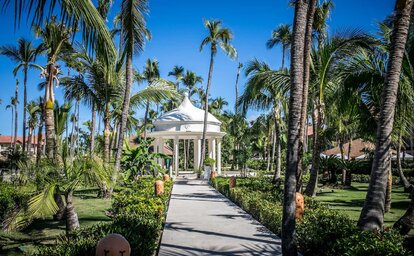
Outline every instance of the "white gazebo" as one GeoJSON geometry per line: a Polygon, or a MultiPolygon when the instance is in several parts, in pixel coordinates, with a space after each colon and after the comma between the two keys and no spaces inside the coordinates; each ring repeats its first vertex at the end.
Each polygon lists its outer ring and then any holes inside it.
{"type": "MultiPolygon", "coordinates": [[[[164,146],[165,140],[172,139],[173,141],[173,160],[172,164],[175,175],[178,175],[179,167],[179,140],[191,140],[194,144],[194,165],[195,169],[200,166],[201,156],[201,142],[202,138],[204,117],[205,111],[194,106],[191,102],[188,96],[185,92],[183,101],[179,107],[168,112],[159,117],[154,123],[154,130],[147,135],[150,137],[155,138],[154,151],[159,153],[164,146]]],[[[221,175],[221,140],[225,133],[220,131],[221,122],[215,117],[208,112],[206,138],[208,142],[208,156],[216,161],[215,165],[213,167],[213,171],[217,171],[221,175]]]]}

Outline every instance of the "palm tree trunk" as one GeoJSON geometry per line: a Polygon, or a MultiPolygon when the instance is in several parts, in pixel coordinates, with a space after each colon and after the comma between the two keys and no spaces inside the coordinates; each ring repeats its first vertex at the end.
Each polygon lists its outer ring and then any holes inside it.
{"type": "Polygon", "coordinates": [[[36,163],[38,166],[42,153],[42,144],[43,134],[44,116],[44,110],[42,109],[40,113],[39,124],[38,128],[38,132],[37,137],[38,135],[37,141],[36,158],[36,163]]]}
{"type": "MultiPolygon", "coordinates": [[[[299,141],[298,163],[297,180],[297,185],[296,189],[299,193],[302,189],[302,178],[304,171],[307,167],[303,166],[304,144],[306,134],[305,133],[305,129],[307,129],[306,123],[307,119],[308,95],[308,91],[310,76],[310,68],[312,40],[312,32],[314,16],[316,5],[316,0],[310,0],[307,15],[304,50],[303,61],[303,70],[304,74],[303,83],[303,87],[302,102],[301,113],[299,141]]],[[[285,57],[283,55],[282,59],[285,57]]]]}
{"type": "Polygon", "coordinates": [[[132,65],[132,49],[129,49],[131,50],[127,52],[126,69],[126,85],[124,98],[123,105],[121,121],[120,127],[119,140],[118,146],[115,158],[115,169],[118,170],[120,169],[120,163],[123,146],[124,136],[124,134],[126,130],[127,120],[129,108],[130,100],[130,94],[132,83],[132,72],[133,74],[132,65]]]}
{"type": "Polygon", "coordinates": [[[144,139],[148,138],[147,137],[147,125],[148,119],[149,107],[150,103],[151,102],[147,101],[145,110],[144,119],[143,128],[144,126],[144,139]]]}
{"type": "Polygon", "coordinates": [[[55,202],[58,207],[58,208],[57,212],[53,215],[53,219],[56,220],[60,221],[60,220],[64,219],[65,215],[65,205],[62,199],[62,197],[60,189],[57,187],[55,192],[54,194],[54,198],[55,202]]]}
{"type": "Polygon", "coordinates": [[[276,131],[273,131],[272,134],[272,145],[271,160],[271,164],[270,169],[273,173],[274,169],[274,167],[276,152],[276,131]]]}
{"type": "Polygon", "coordinates": [[[208,117],[208,99],[210,91],[212,75],[214,62],[214,57],[213,50],[211,50],[210,61],[208,79],[207,83],[205,99],[204,106],[205,113],[204,114],[203,130],[201,144],[201,159],[199,169],[197,176],[200,177],[202,168],[203,168],[204,164],[205,157],[206,151],[206,136],[208,117]]]}
{"type": "Polygon", "coordinates": [[[300,124],[303,93],[303,60],[306,25],[306,20],[308,4],[305,0],[297,0],[295,3],[295,12],[293,26],[293,40],[291,54],[291,82],[289,108],[288,133],[286,160],[286,169],[284,187],[283,207],[282,228],[282,252],[284,256],[297,256],[297,247],[295,237],[295,227],[296,223],[295,219],[296,203],[296,175],[298,167],[298,156],[300,129],[300,124]]]}
{"type": "Polygon", "coordinates": [[[109,162],[110,158],[110,147],[109,143],[110,125],[110,117],[109,108],[109,104],[106,104],[105,110],[104,113],[104,153],[104,158],[106,162],[109,162]]]}
{"type": "Polygon", "coordinates": [[[25,67],[23,71],[24,73],[24,93],[23,110],[23,148],[23,152],[27,151],[26,150],[26,132],[27,124],[26,120],[27,104],[27,67],[25,67]]]}
{"type": "Polygon", "coordinates": [[[402,134],[401,130],[400,132],[398,142],[396,150],[397,156],[397,169],[399,174],[401,186],[402,184],[405,192],[409,192],[411,186],[404,174],[403,171],[402,167],[400,154],[401,154],[402,135],[402,134]]]}
{"type": "MultiPolygon", "coordinates": [[[[345,185],[347,186],[351,186],[352,180],[352,174],[350,170],[347,170],[345,173],[345,185]]],[[[353,161],[353,159],[351,159],[352,155],[351,156],[352,150],[352,137],[351,133],[349,133],[349,137],[348,152],[348,156],[347,154],[348,161],[353,161]]]]}
{"type": "Polygon", "coordinates": [[[33,128],[29,126],[28,129],[29,127],[28,132],[28,139],[27,148],[27,152],[30,154],[31,145],[32,135],[33,128]]]}
{"type": "Polygon", "coordinates": [[[391,207],[392,197],[391,199],[392,189],[392,175],[391,164],[390,166],[387,183],[386,192],[385,201],[385,205],[384,209],[385,213],[388,213],[390,211],[391,207]]]}
{"type": "Polygon", "coordinates": [[[414,225],[414,190],[412,190],[410,195],[411,199],[410,203],[406,212],[405,213],[393,226],[394,229],[398,229],[399,230],[401,235],[408,235],[408,234],[414,225]]]}
{"type": "MultiPolygon", "coordinates": [[[[341,160],[344,161],[345,159],[344,146],[342,133],[341,135],[340,133],[339,138],[339,147],[341,156],[341,160]]],[[[343,168],[342,171],[342,184],[345,185],[346,181],[346,173],[347,173],[345,168],[343,168]]]]}
{"type": "Polygon", "coordinates": [[[410,23],[410,16],[413,4],[413,0],[409,0],[403,1],[397,0],[395,7],[395,18],[393,31],[391,39],[391,44],[384,87],[383,89],[382,100],[378,123],[376,148],[373,163],[370,182],[364,205],[357,225],[365,230],[381,230],[383,225],[384,217],[384,211],[387,177],[390,164],[391,164],[389,151],[391,147],[391,134],[393,129],[393,125],[398,88],[399,83],[403,57],[410,23]]]}
{"type": "Polygon", "coordinates": [[[314,138],[312,158],[312,166],[310,175],[310,179],[307,185],[304,193],[308,196],[314,197],[316,194],[318,183],[318,177],[320,165],[320,144],[321,144],[319,131],[322,129],[322,123],[321,104],[317,103],[317,99],[315,102],[316,108],[314,111],[314,120],[316,120],[316,130],[314,130],[314,138]]]}
{"type": "Polygon", "coordinates": [[[279,110],[277,109],[274,110],[275,131],[275,146],[274,146],[276,150],[275,162],[275,170],[273,178],[273,183],[275,184],[280,179],[281,173],[281,152],[280,133],[279,114],[279,110]]]}
{"type": "Polygon", "coordinates": [[[240,75],[240,71],[242,67],[242,65],[243,64],[239,63],[236,77],[235,90],[235,114],[236,116],[238,112],[237,109],[237,101],[239,96],[237,95],[239,95],[238,88],[238,84],[240,75]]]}
{"type": "Polygon", "coordinates": [[[68,235],[80,226],[79,223],[78,217],[73,204],[73,191],[69,191],[66,196],[66,231],[68,235]]]}
{"type": "Polygon", "coordinates": [[[14,130],[14,135],[15,133],[14,140],[14,150],[16,151],[17,136],[18,128],[18,95],[19,83],[17,79],[16,81],[15,98],[15,113],[14,111],[15,116],[14,123],[15,121],[14,130]]]}
{"type": "Polygon", "coordinates": [[[282,46],[282,63],[281,68],[283,71],[284,67],[284,62],[285,58],[286,46],[284,43],[282,46]]]}
{"type": "Polygon", "coordinates": [[[92,122],[91,126],[90,143],[90,154],[92,155],[94,153],[95,139],[95,135],[96,117],[96,106],[94,102],[92,105],[92,122]]]}
{"type": "Polygon", "coordinates": [[[54,159],[55,155],[55,147],[56,141],[54,117],[54,106],[53,83],[53,76],[55,68],[53,63],[49,63],[47,67],[47,81],[45,91],[45,103],[44,107],[45,115],[46,137],[46,154],[49,159],[54,159]]]}

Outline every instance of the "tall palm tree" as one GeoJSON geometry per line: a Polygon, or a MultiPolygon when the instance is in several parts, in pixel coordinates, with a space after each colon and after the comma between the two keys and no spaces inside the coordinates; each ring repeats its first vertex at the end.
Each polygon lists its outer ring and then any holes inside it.
{"type": "Polygon", "coordinates": [[[268,49],[272,49],[275,45],[281,44],[282,48],[282,69],[284,68],[284,64],[286,52],[288,51],[291,45],[292,35],[292,33],[290,25],[286,24],[280,24],[277,28],[272,31],[271,37],[266,43],[266,45],[268,49]]]}
{"type": "MultiPolygon", "coordinates": [[[[152,83],[160,78],[159,64],[160,63],[156,60],[147,59],[145,67],[144,70],[142,74],[142,78],[148,82],[148,85],[152,84],[152,83]]],[[[145,109],[143,126],[144,128],[144,137],[146,140],[147,134],[147,125],[149,110],[150,104],[149,100],[148,102],[147,100],[145,109]]]]}
{"type": "Polygon", "coordinates": [[[302,100],[301,119],[300,123],[299,138],[300,139],[299,143],[297,181],[297,191],[301,192],[302,188],[302,175],[304,171],[307,167],[303,166],[303,157],[305,148],[304,143],[307,135],[304,130],[307,129],[308,109],[308,96],[309,92],[310,70],[311,55],[312,41],[312,37],[314,16],[316,7],[316,0],[310,0],[307,15],[307,23],[305,32],[304,59],[304,80],[302,100]]]}
{"type": "Polygon", "coordinates": [[[274,183],[280,178],[281,170],[281,144],[280,136],[281,138],[282,113],[281,111],[283,102],[286,100],[285,96],[289,88],[289,73],[283,70],[279,71],[271,70],[267,64],[256,59],[254,59],[247,64],[245,71],[245,73],[248,78],[244,93],[239,98],[237,103],[244,116],[248,109],[265,110],[271,110],[274,124],[274,141],[273,152],[275,156],[274,163],[276,167],[273,180],[274,183]]]}
{"type": "Polygon", "coordinates": [[[312,55],[314,66],[311,76],[311,85],[313,89],[313,104],[314,109],[313,113],[314,125],[314,139],[312,155],[312,166],[310,179],[305,190],[305,194],[309,196],[316,196],[316,191],[320,164],[321,142],[321,135],[324,129],[325,115],[325,94],[334,91],[333,89],[343,83],[343,77],[340,75],[343,61],[347,61],[345,57],[349,57],[361,50],[369,48],[376,43],[376,40],[362,32],[357,30],[344,33],[338,34],[326,40],[320,45],[320,49],[315,49],[312,55]]]}
{"type": "Polygon", "coordinates": [[[29,68],[33,68],[42,69],[39,65],[35,64],[36,58],[40,51],[40,47],[33,47],[32,42],[22,38],[18,39],[18,47],[12,46],[4,46],[0,47],[0,55],[4,55],[8,57],[13,61],[17,63],[17,65],[13,71],[15,77],[18,71],[22,70],[24,78],[23,79],[24,91],[23,110],[23,149],[23,153],[26,149],[26,138],[27,120],[26,116],[27,108],[27,76],[29,68]]]}
{"type": "Polygon", "coordinates": [[[240,75],[240,72],[243,67],[243,65],[240,61],[238,65],[237,72],[235,86],[235,114],[237,114],[237,103],[239,96],[238,84],[240,75]]]}
{"type": "Polygon", "coordinates": [[[56,141],[56,137],[54,123],[54,117],[53,113],[55,96],[54,98],[54,87],[59,85],[60,66],[56,63],[63,56],[69,52],[72,48],[69,40],[72,32],[72,29],[65,27],[63,23],[56,23],[56,17],[53,17],[50,22],[45,24],[43,28],[39,27],[35,27],[36,36],[41,38],[42,42],[41,46],[45,51],[47,55],[47,67],[42,71],[42,75],[46,78],[44,108],[44,114],[46,130],[46,154],[49,159],[53,159],[55,157],[56,141]]]}
{"type": "Polygon", "coordinates": [[[183,84],[187,89],[190,100],[192,96],[198,92],[197,84],[203,82],[203,78],[202,77],[197,75],[195,72],[187,70],[185,74],[182,79],[182,82],[183,84]]]}
{"type": "Polygon", "coordinates": [[[395,15],[391,40],[389,60],[387,66],[387,74],[385,79],[385,83],[382,94],[383,98],[379,115],[379,119],[377,131],[377,137],[376,148],[372,167],[370,183],[363,208],[358,222],[358,226],[366,230],[378,230],[382,229],[384,218],[385,198],[388,173],[391,162],[390,157],[391,139],[397,95],[404,53],[410,22],[410,17],[413,4],[412,0],[403,1],[397,0],[395,6],[395,15]]]}
{"type": "Polygon", "coordinates": [[[210,91],[212,76],[214,62],[214,58],[217,53],[217,48],[220,47],[230,58],[235,59],[237,56],[237,52],[235,48],[231,45],[231,41],[233,37],[233,33],[227,28],[222,28],[222,21],[216,20],[205,20],[204,23],[205,28],[208,30],[208,34],[202,41],[200,47],[200,52],[206,45],[210,44],[210,61],[208,78],[207,85],[205,93],[206,98],[204,104],[204,108],[205,112],[203,126],[203,132],[201,144],[201,159],[200,163],[199,170],[202,168],[205,156],[206,150],[205,148],[208,112],[208,99],[210,91]]]}
{"type": "Polygon", "coordinates": [[[293,26],[291,52],[290,75],[291,84],[290,91],[289,111],[288,122],[288,133],[286,159],[286,166],[284,188],[282,227],[282,251],[283,255],[290,256],[297,255],[297,247],[295,239],[295,235],[296,183],[296,175],[298,167],[298,156],[301,112],[303,95],[303,83],[304,67],[303,63],[307,16],[308,5],[308,1],[304,0],[297,0],[295,3],[295,10],[293,26]]]}
{"type": "Polygon", "coordinates": [[[176,66],[173,67],[173,70],[168,73],[168,76],[174,76],[176,79],[176,88],[178,92],[179,90],[179,86],[180,82],[184,77],[184,68],[185,67],[176,65],[176,66]]]}
{"type": "Polygon", "coordinates": [[[316,33],[317,35],[317,39],[318,49],[322,47],[322,43],[327,39],[327,22],[330,16],[330,14],[334,6],[334,3],[330,0],[324,0],[322,3],[317,6],[314,14],[313,25],[313,29],[316,33]]]}
{"type": "Polygon", "coordinates": [[[129,108],[130,102],[130,93],[133,81],[133,71],[132,62],[134,55],[142,51],[145,43],[145,39],[148,34],[146,30],[146,23],[145,16],[148,11],[148,4],[147,0],[123,0],[121,4],[121,33],[120,37],[122,38],[124,51],[122,55],[126,57],[125,88],[125,92],[122,107],[122,119],[120,125],[120,131],[118,145],[115,158],[115,169],[119,171],[121,157],[123,146],[129,108]]]}
{"type": "Polygon", "coordinates": [[[6,110],[10,108],[12,112],[11,129],[12,135],[12,139],[11,143],[13,144],[13,148],[16,149],[17,130],[17,121],[16,121],[18,116],[17,113],[17,109],[18,101],[16,97],[11,97],[10,100],[10,104],[6,106],[6,110]]]}
{"type": "Polygon", "coordinates": [[[35,129],[38,124],[40,120],[39,118],[39,114],[41,110],[41,106],[39,106],[36,102],[32,100],[27,105],[27,111],[29,115],[28,120],[28,144],[27,149],[29,153],[31,152],[32,144],[35,141],[34,138],[35,129]]]}

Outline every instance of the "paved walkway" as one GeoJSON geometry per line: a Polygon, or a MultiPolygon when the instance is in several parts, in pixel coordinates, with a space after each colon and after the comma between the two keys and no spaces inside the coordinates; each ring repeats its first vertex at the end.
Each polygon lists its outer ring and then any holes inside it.
{"type": "Polygon", "coordinates": [[[162,237],[159,256],[196,255],[281,255],[281,240],[233,203],[219,193],[204,181],[194,179],[178,178],[174,185],[170,202],[166,223],[162,237]]]}

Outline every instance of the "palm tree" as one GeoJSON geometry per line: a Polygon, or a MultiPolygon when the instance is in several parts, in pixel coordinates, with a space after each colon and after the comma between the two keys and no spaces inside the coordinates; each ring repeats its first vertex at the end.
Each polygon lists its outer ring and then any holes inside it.
{"type": "Polygon", "coordinates": [[[313,24],[313,30],[316,32],[317,36],[317,40],[318,48],[319,50],[322,46],[323,42],[327,39],[327,22],[330,16],[331,10],[333,9],[334,5],[332,1],[330,0],[324,0],[322,4],[318,4],[315,11],[314,15],[313,24]]]}
{"type": "Polygon", "coordinates": [[[228,106],[228,102],[223,98],[221,97],[219,97],[212,100],[210,106],[214,112],[218,115],[221,115],[221,113],[223,109],[224,106],[228,106]]]}
{"type": "Polygon", "coordinates": [[[341,74],[343,61],[347,61],[345,57],[349,57],[361,50],[368,49],[376,43],[375,39],[357,30],[348,33],[338,34],[326,40],[320,45],[320,49],[315,49],[312,55],[314,66],[311,76],[311,85],[313,89],[313,105],[314,109],[313,113],[314,133],[314,139],[312,157],[312,166],[310,179],[305,190],[305,194],[309,196],[315,196],[316,192],[319,169],[321,148],[321,135],[324,129],[325,115],[325,92],[332,92],[335,87],[340,85],[343,81],[341,74]]]}
{"type": "Polygon", "coordinates": [[[295,234],[296,182],[296,175],[298,167],[298,156],[300,128],[300,123],[303,93],[304,63],[303,63],[308,4],[306,0],[297,0],[295,3],[295,12],[293,25],[291,55],[290,74],[291,80],[288,123],[288,133],[286,159],[286,166],[284,188],[282,227],[282,251],[283,255],[290,256],[297,255],[297,247],[295,239],[295,234]]]}
{"type": "Polygon", "coordinates": [[[124,139],[124,134],[126,130],[127,119],[130,101],[130,93],[133,81],[133,71],[132,62],[134,54],[136,54],[142,51],[145,43],[145,38],[148,34],[146,28],[146,21],[144,16],[148,13],[148,4],[147,0],[123,0],[121,4],[122,8],[120,17],[121,21],[121,33],[120,37],[122,38],[124,51],[123,54],[126,58],[125,87],[125,92],[122,107],[122,119],[120,124],[119,139],[115,159],[115,169],[119,171],[124,139]]]}
{"type": "Polygon", "coordinates": [[[410,22],[410,17],[413,4],[413,0],[403,1],[397,0],[395,6],[395,14],[390,48],[389,59],[387,67],[387,73],[383,90],[383,100],[381,106],[377,131],[377,137],[376,148],[372,167],[370,183],[363,208],[358,222],[358,226],[366,230],[381,230],[383,225],[386,188],[389,166],[391,164],[389,151],[391,147],[391,135],[393,128],[394,117],[397,95],[404,53],[410,22]]]}
{"type": "MultiPolygon", "coordinates": [[[[5,227],[8,230],[15,230],[27,226],[34,219],[47,217],[58,212],[59,208],[55,201],[55,195],[64,198],[66,203],[65,209],[66,219],[66,232],[69,234],[79,227],[78,217],[73,202],[73,194],[79,187],[87,185],[92,186],[98,185],[109,182],[110,167],[104,165],[98,157],[78,156],[71,160],[63,159],[63,170],[59,167],[47,161],[41,163],[39,167],[34,169],[43,171],[34,172],[38,174],[42,173],[47,175],[48,179],[39,179],[35,180],[40,183],[36,192],[28,201],[27,207],[20,209],[16,215],[8,221],[5,227]]],[[[20,167],[22,172],[33,170],[33,166],[29,165],[20,167]]]]}
{"type": "MultiPolygon", "coordinates": [[[[28,144],[27,149],[30,154],[32,143],[34,140],[34,131],[40,120],[39,118],[39,114],[41,110],[41,106],[39,106],[36,102],[32,100],[27,105],[27,111],[29,115],[28,122],[28,144]]],[[[40,143],[40,141],[37,142],[40,143]]]]}
{"type": "MultiPolygon", "coordinates": [[[[36,0],[22,0],[15,4],[10,5],[14,7],[15,19],[15,25],[19,25],[21,20],[24,19],[22,13],[27,12],[26,19],[36,26],[40,26],[45,21],[51,20],[54,15],[59,15],[62,19],[66,27],[79,27],[82,33],[84,43],[101,54],[106,61],[115,56],[116,52],[111,36],[100,14],[93,4],[93,2],[88,0],[66,0],[58,1],[54,0],[50,1],[36,0]]],[[[4,9],[11,8],[9,4],[13,1],[5,0],[0,0],[0,3],[4,9]]],[[[104,0],[101,2],[105,2],[108,0],[104,0]]]]}
{"type": "Polygon", "coordinates": [[[4,55],[8,57],[17,64],[13,71],[14,76],[16,76],[18,71],[22,69],[24,78],[24,84],[23,117],[23,153],[26,149],[26,132],[27,126],[26,124],[27,120],[26,116],[27,106],[27,75],[29,68],[36,68],[41,69],[41,67],[34,63],[38,54],[40,51],[40,47],[33,47],[31,42],[25,39],[21,38],[18,41],[18,47],[12,46],[4,46],[0,47],[0,55],[4,55]]]}
{"type": "Polygon", "coordinates": [[[59,84],[60,67],[57,65],[57,61],[70,51],[72,48],[69,41],[72,31],[72,29],[65,27],[63,23],[56,23],[56,17],[53,17],[49,23],[46,23],[43,29],[39,27],[35,27],[36,36],[40,37],[43,41],[41,46],[45,51],[47,55],[47,64],[46,69],[43,69],[42,74],[46,79],[45,91],[44,110],[46,129],[46,154],[49,159],[53,159],[55,157],[56,143],[56,137],[53,117],[54,101],[54,85],[58,86],[59,84]]]}
{"type": "Polygon", "coordinates": [[[185,67],[176,65],[176,66],[173,67],[173,70],[168,73],[168,76],[174,76],[176,79],[176,88],[178,92],[179,90],[179,85],[180,81],[184,78],[184,68],[185,67]]]}
{"type": "Polygon", "coordinates": [[[304,130],[307,129],[308,109],[308,96],[309,92],[310,70],[311,55],[312,41],[312,37],[314,16],[316,7],[316,0],[309,0],[309,6],[307,16],[307,22],[305,34],[304,57],[304,80],[302,100],[301,119],[300,123],[299,138],[300,139],[299,143],[297,181],[297,191],[301,193],[302,187],[302,175],[304,171],[307,167],[303,166],[303,157],[305,148],[304,143],[307,135],[304,130]]]}
{"type": "Polygon", "coordinates": [[[6,106],[6,110],[10,108],[12,112],[11,128],[12,136],[12,140],[11,142],[13,145],[14,150],[16,147],[17,130],[16,125],[17,127],[17,121],[15,121],[17,118],[17,109],[18,101],[16,97],[11,97],[10,102],[10,104],[6,106]]]}
{"type": "Polygon", "coordinates": [[[182,79],[182,82],[183,84],[187,89],[190,100],[192,96],[198,92],[197,84],[203,82],[203,78],[200,76],[196,75],[196,73],[192,71],[187,70],[185,74],[182,79]]]}
{"type": "Polygon", "coordinates": [[[214,62],[214,58],[217,53],[217,48],[220,47],[229,57],[233,59],[237,57],[237,52],[235,48],[231,45],[231,41],[233,37],[232,32],[227,28],[221,27],[223,21],[215,20],[205,20],[204,25],[208,31],[208,35],[202,40],[200,47],[200,51],[202,51],[203,47],[210,44],[210,62],[208,78],[207,85],[205,93],[206,98],[204,104],[204,108],[205,112],[203,126],[203,132],[201,144],[201,150],[202,148],[199,170],[202,168],[205,156],[206,151],[205,146],[206,141],[206,137],[208,110],[208,99],[210,91],[212,75],[214,62]]]}
{"type": "Polygon", "coordinates": [[[282,70],[284,67],[285,55],[286,53],[289,49],[291,45],[292,38],[292,34],[291,30],[290,25],[286,24],[280,24],[277,28],[272,31],[271,37],[266,43],[266,45],[268,49],[272,49],[275,45],[280,44],[282,45],[282,70]]]}
{"type": "Polygon", "coordinates": [[[239,62],[237,70],[236,80],[235,87],[235,114],[237,114],[237,102],[239,97],[238,84],[239,80],[240,72],[243,67],[243,64],[240,62],[239,62]]]}
{"type": "MultiPolygon", "coordinates": [[[[159,65],[158,61],[154,60],[148,59],[145,66],[143,73],[141,75],[143,80],[146,80],[148,83],[148,85],[152,84],[152,83],[160,78],[159,65]]],[[[145,109],[143,126],[144,128],[144,139],[146,139],[147,135],[147,122],[150,104],[149,100],[148,102],[147,100],[145,109]]]]}
{"type": "Polygon", "coordinates": [[[248,109],[265,110],[272,110],[272,117],[274,124],[274,143],[272,156],[275,155],[274,163],[276,167],[273,180],[274,183],[280,178],[281,170],[281,146],[280,144],[282,116],[282,103],[286,100],[285,96],[289,88],[289,74],[285,71],[273,71],[267,64],[256,59],[254,59],[247,64],[245,71],[245,73],[248,78],[244,93],[239,98],[237,103],[244,116],[248,109]]]}

